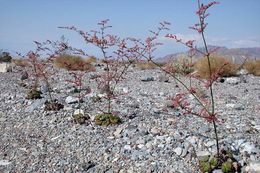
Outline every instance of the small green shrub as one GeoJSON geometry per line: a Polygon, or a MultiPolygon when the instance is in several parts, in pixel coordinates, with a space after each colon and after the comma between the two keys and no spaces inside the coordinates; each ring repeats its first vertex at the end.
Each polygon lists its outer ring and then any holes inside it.
{"type": "Polygon", "coordinates": [[[42,94],[41,91],[37,91],[39,90],[32,88],[34,89],[31,89],[27,95],[26,99],[34,100],[35,99],[41,99],[42,98],[41,95],[42,94]]]}
{"type": "Polygon", "coordinates": [[[0,56],[0,63],[3,62],[11,62],[12,58],[9,53],[5,52],[1,54],[3,55],[0,56]]]}
{"type": "Polygon", "coordinates": [[[191,58],[184,56],[182,56],[177,59],[171,61],[167,63],[164,67],[165,69],[171,73],[176,74],[186,75],[192,73],[194,71],[194,67],[192,67],[192,63],[191,58]]]}
{"type": "Polygon", "coordinates": [[[221,169],[223,172],[224,173],[228,173],[232,171],[232,162],[228,161],[227,161],[223,163],[221,167],[221,169]]]}
{"type": "Polygon", "coordinates": [[[107,113],[103,113],[101,114],[100,114],[95,117],[95,121],[96,125],[106,126],[111,125],[117,124],[121,123],[121,119],[117,116],[112,114],[107,113]]]}
{"type": "Polygon", "coordinates": [[[209,162],[200,162],[200,168],[203,173],[209,172],[213,171],[212,170],[211,166],[209,162]]]}
{"type": "Polygon", "coordinates": [[[212,157],[214,158],[211,158],[209,162],[210,162],[211,167],[213,167],[213,168],[217,166],[218,164],[218,159],[216,157],[212,157]]]}
{"type": "Polygon", "coordinates": [[[84,114],[80,113],[78,114],[74,114],[73,117],[74,121],[79,124],[85,124],[86,122],[87,119],[88,121],[88,117],[83,115],[84,114]]]}

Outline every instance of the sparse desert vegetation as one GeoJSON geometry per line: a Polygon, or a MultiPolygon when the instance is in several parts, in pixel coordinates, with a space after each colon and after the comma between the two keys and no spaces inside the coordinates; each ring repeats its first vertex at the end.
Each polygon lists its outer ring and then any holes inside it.
{"type": "Polygon", "coordinates": [[[94,61],[94,59],[91,60],[91,59],[84,60],[83,58],[79,56],[67,55],[62,55],[56,58],[55,59],[55,64],[57,67],[66,69],[70,71],[89,71],[94,70],[94,68],[91,64],[91,61],[94,61]]]}
{"type": "MultiPolygon", "coordinates": [[[[228,59],[221,56],[216,55],[212,55],[210,58],[212,75],[213,74],[218,73],[219,75],[223,77],[227,77],[236,76],[239,65],[235,64],[234,64],[229,60],[228,59]]],[[[195,65],[196,75],[197,75],[202,78],[208,79],[210,78],[210,74],[206,57],[203,57],[196,61],[195,65]]]]}
{"type": "Polygon", "coordinates": [[[249,60],[251,61],[247,61],[244,66],[245,69],[251,74],[258,76],[260,76],[260,60],[249,60]]]}

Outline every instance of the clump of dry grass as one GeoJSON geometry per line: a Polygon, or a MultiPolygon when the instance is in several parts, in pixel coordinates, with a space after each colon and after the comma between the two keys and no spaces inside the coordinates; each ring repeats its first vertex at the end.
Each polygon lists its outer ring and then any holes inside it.
{"type": "Polygon", "coordinates": [[[182,56],[177,59],[172,60],[165,65],[164,68],[169,72],[173,74],[177,74],[186,75],[192,73],[194,70],[194,66],[193,68],[191,58],[184,56],[182,56]]]}
{"type": "Polygon", "coordinates": [[[244,68],[248,71],[248,73],[252,74],[256,76],[260,76],[260,60],[252,60],[248,61],[244,64],[244,68]]]}
{"type": "MultiPolygon", "coordinates": [[[[214,74],[218,73],[221,77],[225,77],[236,76],[239,65],[233,63],[227,59],[221,56],[217,55],[213,55],[210,57],[210,61],[212,74],[214,74]]],[[[195,65],[196,75],[201,78],[209,79],[210,78],[210,74],[208,65],[208,61],[206,57],[203,57],[198,60],[195,65]]]]}
{"type": "Polygon", "coordinates": [[[26,59],[18,58],[16,59],[12,59],[12,62],[16,65],[14,66],[24,67],[28,67],[30,65],[28,61],[26,59]]]}
{"type": "Polygon", "coordinates": [[[90,56],[86,58],[88,59],[84,60],[88,63],[96,63],[97,62],[97,58],[94,56],[90,56]]]}
{"type": "Polygon", "coordinates": [[[54,63],[56,67],[61,68],[68,69],[66,70],[73,71],[93,71],[94,69],[94,67],[88,62],[81,57],[79,56],[66,55],[62,55],[56,58],[55,57],[54,63]]]}
{"type": "Polygon", "coordinates": [[[154,69],[158,66],[152,62],[148,61],[150,62],[136,62],[135,66],[140,69],[143,70],[145,70],[154,69]]]}

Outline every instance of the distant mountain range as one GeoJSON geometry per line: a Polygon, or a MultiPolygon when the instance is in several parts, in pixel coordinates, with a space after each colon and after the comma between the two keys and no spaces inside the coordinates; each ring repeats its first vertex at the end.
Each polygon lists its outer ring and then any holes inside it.
{"type": "MultiPolygon", "coordinates": [[[[246,57],[249,59],[253,59],[253,60],[257,59],[260,60],[260,47],[248,48],[230,48],[215,46],[208,46],[209,50],[213,50],[216,49],[215,53],[217,54],[225,57],[236,63],[240,63],[243,62],[246,57]]],[[[181,53],[176,53],[167,55],[163,57],[157,59],[158,62],[166,62],[170,60],[175,59],[188,54],[188,52],[179,52],[181,53]]],[[[198,53],[196,53],[194,57],[194,59],[197,59],[202,57],[202,54],[198,53]]],[[[199,50],[203,51],[206,49],[202,48],[199,48],[199,50]]]]}

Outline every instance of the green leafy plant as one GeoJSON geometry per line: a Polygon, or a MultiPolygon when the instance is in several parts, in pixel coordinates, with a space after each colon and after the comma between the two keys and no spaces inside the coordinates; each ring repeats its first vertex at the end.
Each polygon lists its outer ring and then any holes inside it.
{"type": "Polygon", "coordinates": [[[40,91],[35,88],[33,88],[30,90],[29,91],[27,94],[26,99],[34,100],[37,99],[41,99],[42,98],[41,93],[42,95],[41,91],[40,91]]]}
{"type": "Polygon", "coordinates": [[[227,161],[223,163],[221,167],[221,169],[223,172],[224,173],[228,173],[233,172],[232,169],[233,171],[232,167],[233,169],[232,165],[232,161],[227,161]]]}
{"type": "Polygon", "coordinates": [[[86,119],[87,120],[90,118],[81,113],[77,113],[79,114],[75,114],[72,116],[75,122],[79,124],[85,124],[86,123],[86,119]]]}
{"type": "Polygon", "coordinates": [[[112,114],[113,113],[104,113],[97,115],[95,118],[95,124],[99,125],[104,126],[112,125],[121,123],[121,119],[117,116],[112,114]]]}

